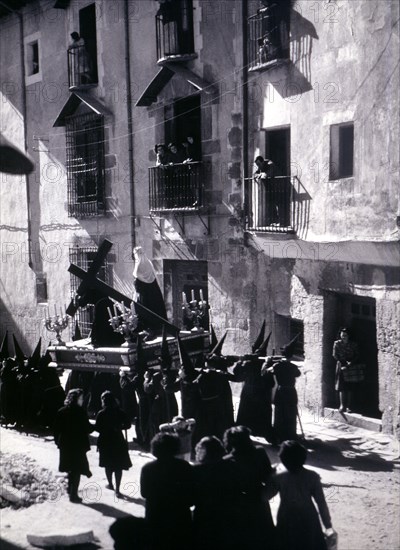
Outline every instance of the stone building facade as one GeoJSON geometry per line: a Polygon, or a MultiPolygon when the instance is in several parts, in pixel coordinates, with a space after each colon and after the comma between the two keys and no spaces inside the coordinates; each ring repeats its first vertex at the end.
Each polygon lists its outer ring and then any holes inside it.
{"type": "Polygon", "coordinates": [[[352,326],[368,370],[357,412],[381,419],[384,431],[400,434],[399,337],[399,221],[398,2],[360,0],[261,2],[257,0],[98,1],[57,1],[8,2],[15,12],[1,11],[1,131],[35,158],[37,171],[26,178],[1,175],[2,293],[1,305],[2,329],[16,332],[27,349],[35,344],[46,308],[69,301],[74,282],[67,271],[70,260],[87,267],[97,244],[106,236],[115,244],[101,275],[126,295],[132,292],[132,246],[141,245],[154,261],[170,318],[180,325],[182,291],[200,296],[200,290],[211,305],[211,321],[219,336],[227,329],[226,352],[247,353],[264,319],[272,335],[270,353],[299,333],[297,358],[303,365],[298,387],[301,405],[317,410],[337,405],[333,384],[332,346],[340,325],[352,326]],[[193,136],[192,163],[163,169],[156,166],[155,143],[182,142],[187,136],[193,136]],[[273,184],[253,180],[253,161],[258,154],[274,162],[273,184]],[[78,32],[84,43],[71,44],[71,32],[78,32]]]}

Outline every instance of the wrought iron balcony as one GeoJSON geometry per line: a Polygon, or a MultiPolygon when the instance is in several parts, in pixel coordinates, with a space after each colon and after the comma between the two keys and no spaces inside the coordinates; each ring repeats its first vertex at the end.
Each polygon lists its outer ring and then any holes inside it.
{"type": "Polygon", "coordinates": [[[194,50],[193,19],[193,11],[192,0],[174,0],[174,1],[162,3],[156,17],[157,62],[160,64],[167,61],[184,61],[196,57],[194,50]]]}
{"type": "Polygon", "coordinates": [[[248,32],[249,42],[248,46],[249,66],[249,71],[254,71],[263,70],[281,61],[289,60],[289,16],[281,6],[280,4],[274,4],[269,7],[258,10],[258,13],[248,18],[248,32]]]}
{"type": "Polygon", "coordinates": [[[250,208],[249,217],[249,230],[266,232],[281,233],[295,233],[300,223],[301,211],[301,202],[297,200],[300,195],[300,190],[301,184],[297,177],[282,176],[256,180],[252,179],[250,182],[249,204],[250,208]]]}
{"type": "Polygon", "coordinates": [[[204,201],[203,166],[203,162],[192,162],[185,164],[180,164],[157,166],[149,168],[149,201],[150,211],[158,212],[163,211],[179,212],[190,211],[198,211],[203,207],[204,201]]]}
{"type": "Polygon", "coordinates": [[[96,69],[89,53],[85,45],[80,45],[71,47],[68,50],[68,66],[69,88],[83,88],[97,84],[96,69]]]}

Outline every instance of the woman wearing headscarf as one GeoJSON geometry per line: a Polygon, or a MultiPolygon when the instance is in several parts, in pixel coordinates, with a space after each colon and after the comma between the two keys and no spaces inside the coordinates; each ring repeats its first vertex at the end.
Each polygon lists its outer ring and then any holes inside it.
{"type": "Polygon", "coordinates": [[[117,497],[121,496],[120,491],[120,487],[123,470],[128,470],[132,465],[129,455],[127,442],[123,434],[123,430],[129,429],[131,425],[125,413],[119,407],[113,395],[110,391],[104,391],[101,396],[102,408],[97,415],[94,429],[99,432],[98,443],[97,442],[100,458],[99,465],[105,468],[106,475],[108,483],[107,488],[114,489],[117,497]],[[115,488],[112,479],[113,473],[115,478],[115,488]]]}

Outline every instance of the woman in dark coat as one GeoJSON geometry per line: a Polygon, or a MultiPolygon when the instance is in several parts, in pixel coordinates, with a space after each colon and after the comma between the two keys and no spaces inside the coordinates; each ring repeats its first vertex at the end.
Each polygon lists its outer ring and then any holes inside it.
{"type": "Polygon", "coordinates": [[[282,463],[286,469],[278,472],[274,478],[274,482],[280,495],[280,503],[277,516],[277,530],[279,538],[279,550],[328,550],[321,527],[320,520],[314,502],[316,503],[320,516],[325,528],[332,531],[331,519],[319,476],[316,472],[303,467],[308,451],[296,441],[285,441],[281,446],[279,454],[282,463]]]}
{"type": "Polygon", "coordinates": [[[193,516],[195,545],[196,550],[214,550],[229,549],[234,541],[229,538],[233,533],[232,526],[235,522],[235,506],[240,493],[240,488],[235,475],[235,467],[231,462],[223,459],[225,452],[224,448],[220,440],[213,436],[201,438],[195,449],[197,463],[194,467],[195,485],[195,507],[193,516]]]}
{"type": "Polygon", "coordinates": [[[240,493],[236,503],[236,509],[233,515],[231,538],[233,543],[227,548],[237,550],[248,548],[255,550],[275,549],[275,531],[268,499],[273,495],[272,484],[272,476],[273,470],[268,456],[264,449],[255,447],[250,437],[251,433],[247,427],[237,426],[227,430],[224,435],[224,442],[225,448],[228,453],[223,459],[230,464],[234,471],[235,482],[239,485],[240,493]]]}
{"type": "Polygon", "coordinates": [[[152,453],[157,459],[144,465],[142,469],[140,482],[142,495],[146,500],[146,518],[153,536],[153,550],[187,550],[192,548],[192,524],[190,507],[194,502],[194,485],[193,468],[189,463],[176,457],[180,450],[179,439],[177,435],[166,433],[159,433],[152,439],[152,453]]]}
{"type": "Polygon", "coordinates": [[[83,406],[83,391],[80,389],[73,389],[68,392],[64,405],[58,412],[54,424],[54,436],[55,442],[60,451],[59,472],[68,472],[68,493],[71,502],[77,503],[83,501],[78,495],[78,489],[81,475],[88,477],[92,477],[89,466],[86,454],[90,449],[89,433],[93,430],[83,406]]]}
{"type": "Polygon", "coordinates": [[[102,408],[97,415],[94,430],[99,432],[98,442],[97,443],[100,456],[99,465],[105,469],[108,484],[107,488],[114,489],[112,477],[113,473],[115,477],[115,492],[117,497],[121,496],[120,491],[120,487],[122,476],[122,470],[128,470],[132,465],[129,455],[127,442],[123,435],[122,430],[128,430],[131,425],[126,415],[118,406],[113,394],[109,391],[105,391],[101,396],[102,408]]]}

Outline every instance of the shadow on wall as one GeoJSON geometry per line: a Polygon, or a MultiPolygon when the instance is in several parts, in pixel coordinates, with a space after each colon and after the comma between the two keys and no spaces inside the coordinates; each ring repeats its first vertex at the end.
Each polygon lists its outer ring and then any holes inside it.
{"type": "MultiPolygon", "coordinates": [[[[299,73],[303,76],[304,80],[310,83],[311,79],[311,58],[313,45],[313,41],[319,39],[318,35],[314,26],[310,21],[306,19],[299,13],[293,10],[291,12],[291,59],[294,66],[299,73]]],[[[313,88],[309,83],[309,89],[313,88]]]]}

